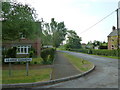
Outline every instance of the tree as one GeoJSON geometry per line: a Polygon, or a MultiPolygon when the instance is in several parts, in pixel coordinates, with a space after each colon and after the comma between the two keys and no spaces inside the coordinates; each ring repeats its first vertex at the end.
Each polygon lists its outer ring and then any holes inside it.
{"type": "Polygon", "coordinates": [[[14,40],[18,39],[22,36],[24,36],[28,38],[32,38],[36,36],[35,33],[36,35],[36,25],[35,21],[36,17],[36,14],[34,9],[29,7],[28,5],[24,5],[19,3],[7,2],[3,2],[2,5],[2,9],[1,13],[2,17],[2,39],[5,40],[14,40]]]}
{"type": "Polygon", "coordinates": [[[56,24],[54,25],[55,26],[55,28],[54,27],[52,31],[53,31],[53,37],[52,37],[52,40],[53,40],[53,46],[56,47],[56,48],[59,47],[63,40],[65,40],[66,31],[68,30],[65,28],[64,22],[60,22],[60,23],[58,23],[57,25],[56,24]],[[55,30],[56,29],[56,30],[55,30]]]}
{"type": "Polygon", "coordinates": [[[100,46],[101,44],[101,42],[99,41],[94,40],[94,42],[92,44],[95,46],[93,47],[97,46],[100,46]]]}
{"type": "Polygon", "coordinates": [[[49,45],[53,45],[56,49],[59,45],[60,47],[60,43],[61,44],[64,39],[65,41],[65,37],[67,29],[65,27],[64,22],[57,22],[53,19],[55,18],[52,18],[50,23],[45,23],[42,19],[43,23],[42,27],[43,25],[42,30],[43,30],[42,33],[43,33],[42,37],[42,41],[43,43],[49,45]]]}
{"type": "Polygon", "coordinates": [[[75,31],[71,30],[67,31],[67,37],[68,35],[67,39],[68,38],[66,46],[68,48],[72,48],[76,49],[81,48],[81,42],[80,44],[81,38],[82,37],[79,37],[75,31]]]}

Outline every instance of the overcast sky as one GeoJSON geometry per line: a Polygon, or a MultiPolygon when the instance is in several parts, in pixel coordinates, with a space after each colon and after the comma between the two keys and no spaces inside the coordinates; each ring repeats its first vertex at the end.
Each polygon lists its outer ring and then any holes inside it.
{"type": "Polygon", "coordinates": [[[51,18],[55,18],[55,20],[59,22],[64,21],[65,24],[67,29],[70,30],[75,30],[80,37],[82,37],[82,43],[86,43],[89,41],[99,40],[100,41],[107,41],[107,37],[108,35],[112,30],[112,26],[116,26],[116,12],[115,12],[110,16],[106,19],[89,30],[85,32],[82,31],[84,31],[106,16],[110,14],[110,13],[114,11],[118,8],[118,4],[119,0],[16,0],[18,1],[26,3],[31,5],[31,7],[34,7],[38,15],[39,20],[41,18],[43,18],[45,22],[50,22],[51,18]]]}

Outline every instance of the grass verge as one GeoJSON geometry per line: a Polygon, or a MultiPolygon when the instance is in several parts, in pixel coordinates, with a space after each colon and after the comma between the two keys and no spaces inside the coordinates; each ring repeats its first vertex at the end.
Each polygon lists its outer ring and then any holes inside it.
{"type": "Polygon", "coordinates": [[[65,53],[63,53],[66,58],[68,58],[73,65],[75,67],[82,72],[83,72],[87,71],[93,67],[93,63],[90,62],[81,58],[79,58],[75,56],[65,53]]]}
{"type": "Polygon", "coordinates": [[[42,81],[46,81],[50,79],[50,74],[52,69],[50,68],[45,68],[45,69],[31,70],[29,70],[29,76],[26,76],[26,70],[12,70],[12,76],[9,76],[9,71],[7,70],[2,70],[2,84],[7,84],[22,83],[29,83],[42,81]]]}

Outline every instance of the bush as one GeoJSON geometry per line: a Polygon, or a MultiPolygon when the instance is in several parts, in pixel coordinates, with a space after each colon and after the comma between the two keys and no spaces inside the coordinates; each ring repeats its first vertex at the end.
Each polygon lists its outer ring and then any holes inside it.
{"type": "Polygon", "coordinates": [[[48,48],[41,51],[41,56],[43,60],[42,63],[45,64],[52,64],[54,58],[54,54],[55,50],[52,48],[48,48]]]}
{"type": "Polygon", "coordinates": [[[4,58],[16,58],[16,49],[18,48],[15,47],[13,47],[7,50],[2,50],[2,63],[4,63],[4,58]]]}

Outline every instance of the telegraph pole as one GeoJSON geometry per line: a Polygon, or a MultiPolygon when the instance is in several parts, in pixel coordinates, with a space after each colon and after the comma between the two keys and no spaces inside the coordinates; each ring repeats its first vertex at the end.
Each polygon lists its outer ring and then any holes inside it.
{"type": "MultiPolygon", "coordinates": [[[[119,42],[120,35],[119,37],[120,32],[119,27],[120,29],[119,22],[119,10],[120,8],[119,8],[115,11],[117,11],[117,28],[118,40],[117,38],[118,45],[117,49],[119,49],[120,49],[120,43],[119,45],[120,41],[119,42]]],[[[119,51],[120,50],[118,50],[118,51],[119,51]]]]}

